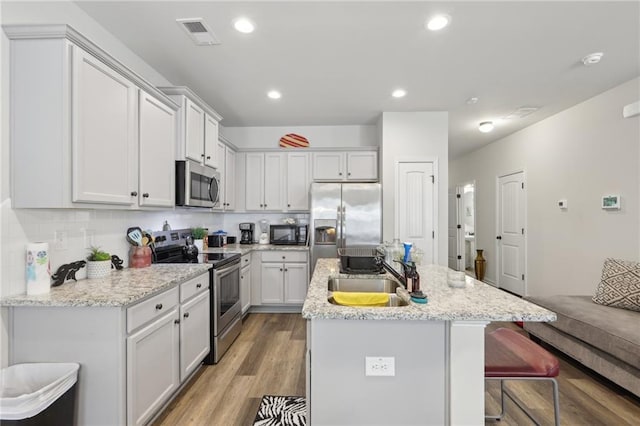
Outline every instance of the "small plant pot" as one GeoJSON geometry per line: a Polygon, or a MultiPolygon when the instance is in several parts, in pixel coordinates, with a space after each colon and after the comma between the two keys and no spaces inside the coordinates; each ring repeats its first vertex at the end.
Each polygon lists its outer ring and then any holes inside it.
{"type": "Polygon", "coordinates": [[[103,261],[87,261],[87,278],[92,279],[97,278],[101,278],[105,277],[109,275],[111,271],[111,260],[107,260],[103,261]]]}

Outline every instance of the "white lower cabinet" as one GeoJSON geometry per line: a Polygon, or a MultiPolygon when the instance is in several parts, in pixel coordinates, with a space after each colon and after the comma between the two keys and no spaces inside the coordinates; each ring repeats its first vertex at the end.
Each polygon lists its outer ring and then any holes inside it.
{"type": "Polygon", "coordinates": [[[251,305],[251,291],[252,281],[251,258],[251,254],[244,254],[241,259],[240,282],[240,295],[242,311],[242,314],[245,314],[251,305]]]}
{"type": "Polygon", "coordinates": [[[179,323],[178,308],[175,307],[168,313],[127,338],[127,425],[140,425],[145,424],[179,386],[180,380],[178,368],[179,358],[179,323]]]}
{"type": "Polygon", "coordinates": [[[198,367],[210,350],[210,302],[209,291],[207,290],[187,302],[180,307],[180,378],[181,382],[188,378],[193,371],[198,367]]]}
{"type": "Polygon", "coordinates": [[[262,253],[261,274],[261,304],[302,304],[306,297],[308,282],[308,260],[306,252],[271,251],[262,253]]]}

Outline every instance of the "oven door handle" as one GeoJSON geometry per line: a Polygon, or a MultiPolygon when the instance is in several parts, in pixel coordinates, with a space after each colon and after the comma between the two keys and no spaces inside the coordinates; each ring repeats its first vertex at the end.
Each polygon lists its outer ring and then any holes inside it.
{"type": "Polygon", "coordinates": [[[213,270],[216,277],[222,277],[227,275],[232,272],[236,269],[239,270],[240,268],[240,259],[229,264],[219,269],[215,269],[213,270]]]}

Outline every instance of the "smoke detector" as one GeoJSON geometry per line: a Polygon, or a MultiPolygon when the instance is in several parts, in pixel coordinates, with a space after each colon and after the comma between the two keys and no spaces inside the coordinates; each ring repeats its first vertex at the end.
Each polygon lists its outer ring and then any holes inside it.
{"type": "Polygon", "coordinates": [[[183,18],[175,20],[187,33],[192,40],[198,45],[217,45],[221,44],[220,40],[217,37],[211,30],[208,25],[204,22],[203,18],[183,18]]]}
{"type": "Polygon", "coordinates": [[[600,62],[603,56],[603,52],[595,52],[597,53],[592,53],[582,58],[582,63],[586,66],[588,66],[596,64],[600,62]]]}

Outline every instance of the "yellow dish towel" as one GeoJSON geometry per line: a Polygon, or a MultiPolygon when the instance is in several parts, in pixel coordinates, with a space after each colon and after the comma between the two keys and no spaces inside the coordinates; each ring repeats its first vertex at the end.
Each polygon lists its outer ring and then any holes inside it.
{"type": "Polygon", "coordinates": [[[341,292],[333,292],[333,298],[335,302],[341,305],[349,306],[372,307],[376,307],[387,306],[389,299],[389,293],[359,292],[341,292]]]}

